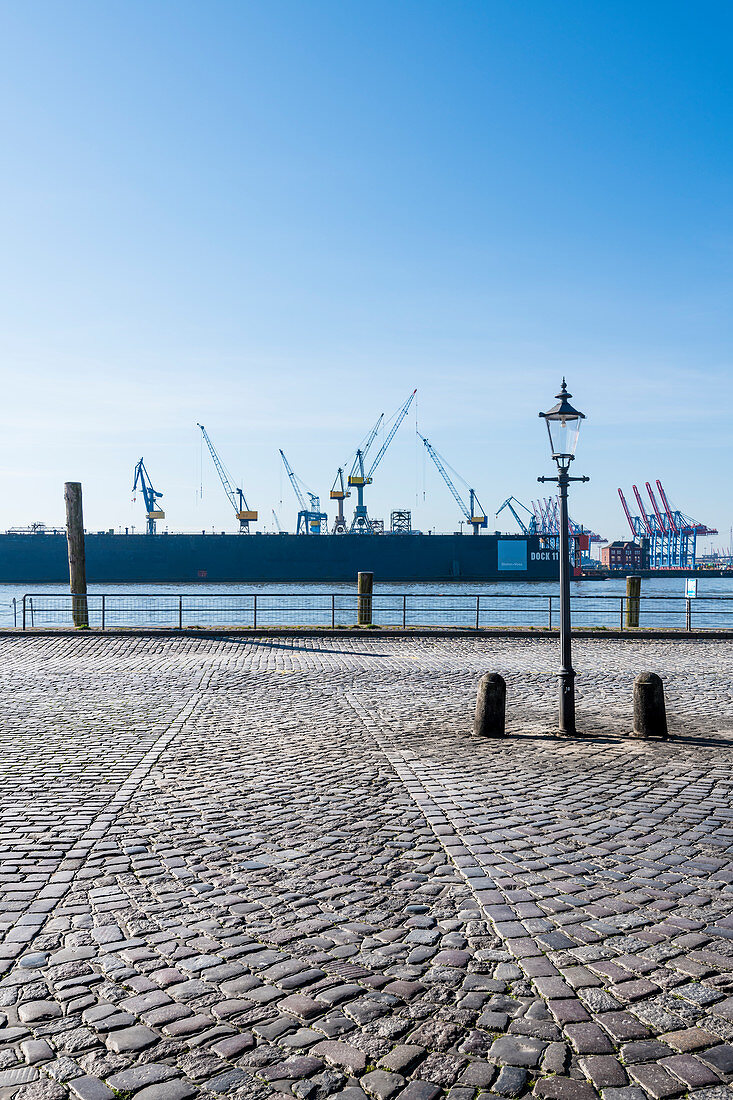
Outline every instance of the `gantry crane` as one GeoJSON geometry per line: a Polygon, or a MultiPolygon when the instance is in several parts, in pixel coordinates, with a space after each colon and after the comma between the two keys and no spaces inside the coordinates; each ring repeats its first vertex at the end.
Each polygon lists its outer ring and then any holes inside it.
{"type": "Polygon", "coordinates": [[[250,509],[241,488],[233,488],[229,477],[203,425],[198,424],[208,448],[224,490],[233,507],[239,523],[239,534],[249,534],[249,524],[258,519],[258,512],[250,509]]]}
{"type": "Polygon", "coordinates": [[[496,517],[507,507],[515,519],[522,533],[527,536],[536,534],[537,528],[537,520],[535,515],[530,508],[526,506],[514,496],[506,500],[496,512],[496,517]],[[527,512],[530,518],[526,523],[516,510],[514,504],[518,505],[522,509],[527,512]]]}
{"type": "Polygon", "coordinates": [[[357,503],[349,532],[359,534],[372,533],[373,528],[364,503],[364,486],[372,483],[374,474],[411,405],[417,391],[416,388],[400,408],[395,416],[392,426],[383,444],[373,461],[367,474],[365,475],[364,458],[373,442],[383,418],[383,413],[370,434],[367,444],[357,451],[348,481],[348,486],[357,488],[357,503]]]}
{"type": "Polygon", "coordinates": [[[694,569],[696,565],[696,540],[698,535],[716,534],[716,530],[696,521],[678,510],[673,510],[661,482],[658,478],[656,484],[662,504],[661,510],[649,481],[644,484],[653,510],[648,513],[638,488],[635,484],[632,488],[639,510],[639,516],[632,516],[622,490],[618,488],[618,492],[634,541],[647,548],[648,565],[652,569],[694,569]]]}
{"type": "Polygon", "coordinates": [[[139,484],[147,511],[147,533],[152,535],[156,534],[156,520],[165,518],[165,512],[157,507],[157,500],[162,497],[164,493],[155,491],[145,468],[143,458],[141,458],[135,468],[132,492],[136,491],[139,484]]]}
{"type": "Polygon", "coordinates": [[[351,495],[346,487],[343,468],[339,467],[337,474],[330,492],[330,499],[337,501],[338,512],[334,523],[333,534],[341,534],[346,533],[347,527],[343,507],[344,509],[343,501],[351,495]]]}
{"type": "Polygon", "coordinates": [[[469,505],[466,504],[458,492],[444,465],[445,461],[432,446],[427,439],[418,432],[418,436],[423,442],[427,451],[464,515],[468,523],[472,526],[474,535],[479,535],[481,528],[487,528],[487,518],[473,488],[467,485],[456,471],[454,473],[466,486],[469,492],[469,505]]]}
{"type": "Polygon", "coordinates": [[[322,531],[322,523],[327,529],[328,515],[320,511],[320,498],[311,492],[302,480],[295,473],[281,448],[279,452],[300,507],[298,517],[296,533],[320,535],[322,531]],[[301,484],[308,495],[310,503],[310,508],[307,507],[301,488],[301,484]]]}

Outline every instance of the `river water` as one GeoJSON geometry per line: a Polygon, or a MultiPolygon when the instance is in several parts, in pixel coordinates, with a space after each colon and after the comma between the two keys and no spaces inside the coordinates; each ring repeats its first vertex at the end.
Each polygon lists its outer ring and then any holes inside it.
{"type": "MultiPolygon", "coordinates": [[[[89,585],[90,625],[121,626],[224,626],[351,625],[356,621],[356,593],[354,584],[274,583],[261,584],[168,584],[148,585],[89,585]]],[[[559,614],[558,583],[547,582],[461,582],[375,584],[373,617],[376,624],[418,626],[473,626],[478,625],[557,626],[559,614]]],[[[71,624],[68,585],[52,584],[30,588],[24,584],[0,585],[0,627],[22,626],[24,596],[27,626],[63,626],[71,624]]],[[[619,628],[626,585],[624,577],[603,580],[572,581],[573,625],[619,628]]],[[[685,628],[687,617],[684,576],[642,580],[640,626],[685,628]]],[[[693,628],[733,627],[733,576],[720,578],[698,578],[697,597],[689,602],[693,628]]]]}

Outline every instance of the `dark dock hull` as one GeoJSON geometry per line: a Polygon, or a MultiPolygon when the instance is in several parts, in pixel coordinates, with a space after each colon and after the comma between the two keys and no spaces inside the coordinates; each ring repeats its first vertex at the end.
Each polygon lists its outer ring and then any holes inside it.
{"type": "MultiPolygon", "coordinates": [[[[537,538],[517,536],[473,535],[335,535],[317,536],[291,535],[167,534],[155,535],[86,533],[87,578],[90,583],[293,582],[333,582],[354,581],[358,571],[372,571],[378,581],[439,581],[543,580],[558,578],[557,554],[543,548],[537,538]]],[[[0,582],[68,582],[67,546],[64,534],[8,533],[0,536],[0,582]]]]}

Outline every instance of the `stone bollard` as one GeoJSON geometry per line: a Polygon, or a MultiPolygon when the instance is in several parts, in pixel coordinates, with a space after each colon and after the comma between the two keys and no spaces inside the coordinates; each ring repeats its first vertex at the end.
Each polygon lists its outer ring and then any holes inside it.
{"type": "Polygon", "coordinates": [[[474,735],[494,737],[505,736],[506,683],[502,676],[496,673],[487,673],[479,680],[474,725],[474,735]]]}
{"type": "Polygon", "coordinates": [[[357,622],[358,626],[372,626],[372,606],[373,572],[358,572],[358,609],[357,622]]]}
{"type": "Polygon", "coordinates": [[[656,673],[646,672],[638,675],[634,682],[633,707],[633,736],[641,738],[655,738],[666,739],[668,735],[663,684],[661,679],[656,673]]]}
{"type": "Polygon", "coordinates": [[[626,581],[626,628],[639,627],[640,598],[641,594],[641,576],[629,575],[626,581]]]}

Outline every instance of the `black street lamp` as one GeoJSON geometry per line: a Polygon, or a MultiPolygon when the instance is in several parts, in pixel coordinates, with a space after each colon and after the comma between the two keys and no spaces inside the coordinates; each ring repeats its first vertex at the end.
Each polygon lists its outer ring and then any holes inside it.
{"type": "Polygon", "coordinates": [[[572,666],[571,650],[570,569],[569,549],[568,486],[571,481],[588,482],[588,477],[570,477],[569,467],[574,458],[581,422],[586,416],[571,406],[568,400],[573,396],[567,392],[564,377],[561,390],[557,397],[558,403],[547,412],[538,414],[546,421],[552,456],[557,465],[558,477],[538,477],[539,482],[557,482],[560,508],[559,535],[560,612],[560,630],[561,664],[559,672],[559,733],[572,735],[576,733],[575,712],[575,691],[574,686],[575,672],[572,666]]]}

